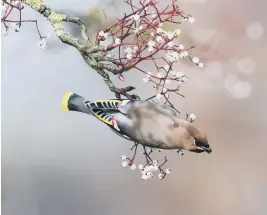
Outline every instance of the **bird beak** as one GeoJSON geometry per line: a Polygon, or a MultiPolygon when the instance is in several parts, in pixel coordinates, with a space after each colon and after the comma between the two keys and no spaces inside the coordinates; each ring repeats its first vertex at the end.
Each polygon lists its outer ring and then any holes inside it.
{"type": "Polygon", "coordinates": [[[212,149],[211,148],[204,150],[209,154],[213,153],[212,152],[212,149]]]}

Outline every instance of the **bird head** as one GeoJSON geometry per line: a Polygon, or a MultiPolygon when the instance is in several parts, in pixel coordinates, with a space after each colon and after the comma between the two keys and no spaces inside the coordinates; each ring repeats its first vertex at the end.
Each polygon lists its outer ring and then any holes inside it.
{"type": "Polygon", "coordinates": [[[187,127],[188,131],[192,138],[192,140],[197,147],[197,149],[191,151],[193,151],[197,153],[206,152],[210,154],[211,152],[212,154],[212,150],[208,142],[208,140],[204,132],[201,131],[195,124],[191,123],[189,123],[187,127]]]}

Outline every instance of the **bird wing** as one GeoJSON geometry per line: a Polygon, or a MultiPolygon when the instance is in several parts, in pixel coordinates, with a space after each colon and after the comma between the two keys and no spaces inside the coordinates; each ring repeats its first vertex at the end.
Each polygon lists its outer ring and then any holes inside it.
{"type": "Polygon", "coordinates": [[[105,100],[97,100],[92,102],[90,101],[85,101],[85,104],[88,108],[93,109],[101,109],[106,111],[104,112],[109,112],[109,111],[113,112],[115,110],[122,113],[123,114],[127,114],[129,109],[127,107],[133,103],[139,106],[139,104],[143,106],[143,105],[148,104],[146,105],[151,105],[159,111],[166,114],[170,114],[174,116],[177,116],[177,112],[171,107],[167,105],[163,105],[158,103],[153,103],[149,101],[136,100],[118,99],[109,99],[105,100]],[[119,107],[119,104],[123,101],[127,101],[127,103],[126,107],[119,107]]]}
{"type": "Polygon", "coordinates": [[[112,114],[116,113],[120,113],[120,111],[118,108],[118,104],[122,102],[124,100],[114,99],[111,99],[107,100],[97,100],[93,102],[89,101],[85,101],[84,103],[88,109],[89,109],[93,116],[94,116],[99,120],[109,126],[113,132],[114,132],[118,135],[128,140],[132,141],[132,139],[130,138],[122,132],[120,128],[112,114]]]}
{"type": "Polygon", "coordinates": [[[112,119],[113,119],[112,115],[108,113],[101,109],[90,109],[91,113],[102,122],[110,126],[113,126],[112,119]]]}
{"type": "MultiPolygon", "coordinates": [[[[102,109],[90,109],[90,110],[94,116],[100,120],[102,122],[109,126],[113,132],[114,132],[118,135],[130,141],[134,141],[124,133],[121,129],[119,124],[117,124],[116,119],[113,117],[112,112],[111,113],[109,109],[108,112],[102,109]]],[[[116,113],[116,112],[118,113],[120,111],[116,110],[118,111],[112,111],[116,113]]]]}
{"type": "Polygon", "coordinates": [[[86,101],[85,104],[88,108],[95,109],[118,109],[118,105],[124,100],[116,99],[109,99],[105,100],[97,100],[93,102],[89,101],[86,101]]]}

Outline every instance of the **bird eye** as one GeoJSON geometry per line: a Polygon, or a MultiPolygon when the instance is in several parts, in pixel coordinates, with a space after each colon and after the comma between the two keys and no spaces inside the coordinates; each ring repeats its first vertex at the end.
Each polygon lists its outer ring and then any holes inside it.
{"type": "Polygon", "coordinates": [[[194,138],[195,142],[195,143],[197,146],[201,143],[198,139],[194,138]]]}
{"type": "Polygon", "coordinates": [[[197,146],[202,147],[209,148],[210,147],[209,144],[206,143],[206,144],[203,143],[196,138],[194,138],[195,142],[195,143],[197,146]]]}

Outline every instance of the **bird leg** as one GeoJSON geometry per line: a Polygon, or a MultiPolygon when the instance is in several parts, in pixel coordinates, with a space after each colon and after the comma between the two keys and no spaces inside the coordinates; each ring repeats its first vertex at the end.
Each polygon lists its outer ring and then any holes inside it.
{"type": "Polygon", "coordinates": [[[134,153],[131,159],[129,159],[130,163],[129,162],[130,167],[133,163],[135,159],[138,146],[138,143],[135,143],[133,147],[131,148],[131,152],[134,148],[134,153]]]}
{"type": "Polygon", "coordinates": [[[132,94],[132,95],[127,92],[129,92],[135,89],[135,87],[129,86],[128,87],[122,88],[115,88],[112,90],[115,94],[115,95],[118,99],[122,99],[121,98],[122,95],[126,97],[127,99],[134,100],[139,99],[140,101],[140,97],[138,95],[132,94]]]}

